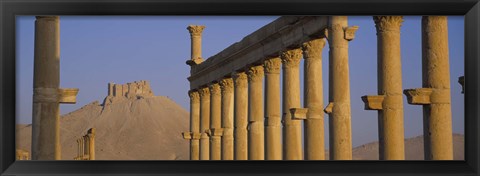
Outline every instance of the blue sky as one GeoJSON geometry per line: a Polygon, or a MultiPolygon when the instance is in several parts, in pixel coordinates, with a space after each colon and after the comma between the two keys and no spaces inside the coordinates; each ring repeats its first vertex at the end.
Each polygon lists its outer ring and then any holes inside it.
{"type": "MultiPolygon", "coordinates": [[[[102,102],[107,93],[107,82],[113,82],[122,84],[139,80],[149,80],[155,95],[168,96],[184,108],[189,110],[189,99],[187,93],[189,86],[188,79],[190,67],[184,63],[190,56],[190,37],[186,27],[191,24],[204,25],[202,54],[206,59],[279,17],[262,16],[116,16],[61,16],[60,21],[61,44],[60,83],[61,88],[80,88],[76,104],[61,105],[61,114],[65,114],[96,100],[102,102]]],[[[378,136],[377,111],[366,111],[360,97],[364,95],[375,95],[377,91],[377,74],[376,67],[377,57],[376,30],[371,16],[354,16],[349,18],[349,24],[359,26],[355,39],[350,42],[349,53],[352,114],[352,138],[354,146],[377,140],[378,136]]],[[[17,16],[17,31],[16,35],[17,63],[17,99],[17,123],[31,123],[33,82],[34,16],[17,16]]],[[[453,16],[448,18],[452,108],[453,132],[464,134],[464,96],[457,81],[459,76],[464,75],[464,16],[453,16]]],[[[402,73],[404,89],[421,87],[421,16],[406,16],[401,29],[402,73]]],[[[407,105],[404,95],[404,112],[405,137],[411,137],[422,134],[422,106],[407,105]]],[[[323,76],[325,105],[328,99],[328,44],[323,51],[323,76]]],[[[326,124],[325,132],[328,137],[328,128],[326,124]]],[[[300,71],[303,80],[303,67],[300,71]]],[[[324,120],[328,120],[327,114],[324,120]]]]}

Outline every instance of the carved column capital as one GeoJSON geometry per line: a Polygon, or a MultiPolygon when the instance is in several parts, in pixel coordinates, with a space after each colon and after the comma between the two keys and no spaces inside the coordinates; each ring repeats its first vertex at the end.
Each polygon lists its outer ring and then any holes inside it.
{"type": "Polygon", "coordinates": [[[206,26],[200,25],[189,25],[187,28],[187,29],[189,32],[191,36],[192,37],[197,36],[201,36],[203,31],[205,27],[206,26]]]}
{"type": "Polygon", "coordinates": [[[220,95],[221,93],[221,91],[220,86],[218,82],[214,82],[216,83],[213,83],[209,86],[211,94],[212,95],[220,95]]]}
{"type": "Polygon", "coordinates": [[[204,87],[202,88],[198,91],[201,98],[202,97],[206,97],[210,96],[210,92],[209,87],[204,87]]]}
{"type": "Polygon", "coordinates": [[[200,98],[199,92],[196,90],[191,90],[188,92],[190,99],[194,102],[198,102],[200,98]]]}
{"type": "Polygon", "coordinates": [[[278,74],[280,73],[281,59],[277,57],[274,58],[266,59],[264,63],[264,65],[265,73],[272,74],[278,74]]]}
{"type": "Polygon", "coordinates": [[[374,16],[373,19],[374,20],[377,32],[378,33],[388,31],[399,31],[403,21],[403,16],[374,16]]]}
{"type": "Polygon", "coordinates": [[[303,55],[305,59],[321,59],[321,55],[326,42],[325,38],[320,38],[318,39],[311,40],[307,42],[306,42],[302,45],[303,55]]]}
{"type": "Polygon", "coordinates": [[[284,51],[280,53],[280,57],[282,61],[283,67],[285,68],[298,67],[300,63],[300,61],[302,57],[302,50],[298,48],[299,49],[293,49],[284,51]]]}
{"type": "Polygon", "coordinates": [[[225,78],[220,81],[220,86],[223,94],[228,93],[234,92],[233,91],[233,79],[231,78],[225,78]]]}
{"type": "Polygon", "coordinates": [[[263,65],[258,65],[256,66],[251,66],[248,71],[248,81],[261,81],[263,78],[264,74],[264,70],[263,65]]]}
{"type": "Polygon", "coordinates": [[[248,84],[247,79],[247,74],[244,72],[236,72],[232,74],[233,79],[235,84],[235,87],[247,87],[248,84]]]}

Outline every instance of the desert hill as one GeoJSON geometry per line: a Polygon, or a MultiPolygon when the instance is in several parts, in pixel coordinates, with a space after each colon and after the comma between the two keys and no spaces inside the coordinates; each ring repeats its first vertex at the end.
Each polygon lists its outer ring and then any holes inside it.
{"type": "MultiPolygon", "coordinates": [[[[189,142],[181,137],[181,132],[189,130],[189,113],[183,108],[167,97],[150,95],[132,96],[131,93],[129,97],[115,96],[109,92],[110,95],[106,97],[103,105],[97,101],[90,103],[75,111],[61,116],[61,133],[62,155],[62,160],[71,160],[77,155],[77,139],[86,134],[86,131],[91,128],[96,128],[96,160],[185,160],[189,159],[189,142]]],[[[31,135],[31,125],[17,125],[16,133],[17,137],[17,148],[30,151],[31,135]]]]}

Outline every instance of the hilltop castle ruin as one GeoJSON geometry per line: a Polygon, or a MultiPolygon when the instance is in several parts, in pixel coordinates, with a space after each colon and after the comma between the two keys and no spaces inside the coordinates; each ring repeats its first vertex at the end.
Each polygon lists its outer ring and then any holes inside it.
{"type": "Polygon", "coordinates": [[[154,96],[154,95],[151,89],[149,81],[143,80],[139,80],[141,81],[134,81],[133,83],[119,84],[112,83],[112,82],[108,83],[108,95],[105,99],[103,104],[104,106],[110,104],[117,99],[136,99],[150,97],[154,96]]]}

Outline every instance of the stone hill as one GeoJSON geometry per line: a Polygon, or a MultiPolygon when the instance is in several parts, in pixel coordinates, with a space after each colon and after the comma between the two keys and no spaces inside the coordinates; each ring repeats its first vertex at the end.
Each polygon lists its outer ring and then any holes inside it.
{"type": "MultiPolygon", "coordinates": [[[[84,135],[89,128],[96,128],[96,160],[185,160],[189,159],[189,143],[180,136],[181,132],[189,130],[189,115],[186,110],[167,97],[161,96],[154,96],[147,81],[141,81],[122,85],[110,83],[109,85],[109,93],[102,105],[97,101],[92,102],[72,112],[61,116],[61,133],[62,155],[62,160],[72,160],[77,153],[77,146],[76,139],[84,135]],[[110,87],[119,88],[115,90],[110,87]],[[125,92],[123,88],[127,88],[125,92]]],[[[31,125],[17,125],[16,133],[17,137],[17,147],[30,152],[31,132],[31,125]]]]}

